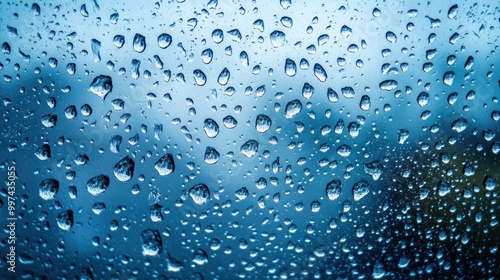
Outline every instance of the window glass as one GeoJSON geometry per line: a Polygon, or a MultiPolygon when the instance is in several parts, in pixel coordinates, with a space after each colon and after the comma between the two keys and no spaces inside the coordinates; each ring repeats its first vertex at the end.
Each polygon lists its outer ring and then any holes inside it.
{"type": "Polygon", "coordinates": [[[500,275],[498,222],[499,218],[500,135],[499,12],[497,1],[420,1],[239,1],[59,1],[0,1],[1,146],[0,168],[4,184],[0,201],[0,218],[3,224],[1,275],[15,279],[348,279],[468,278],[493,279],[500,275]],[[14,251],[15,273],[10,262],[14,251]]]}

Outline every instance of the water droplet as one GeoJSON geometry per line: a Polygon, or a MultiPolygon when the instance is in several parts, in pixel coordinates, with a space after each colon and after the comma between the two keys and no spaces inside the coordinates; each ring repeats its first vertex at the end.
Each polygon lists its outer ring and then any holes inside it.
{"type": "Polygon", "coordinates": [[[142,35],[138,33],[136,33],[133,40],[133,48],[136,52],[141,53],[146,49],[146,38],[142,35]]]}
{"type": "Polygon", "coordinates": [[[269,130],[272,124],[272,120],[267,115],[263,114],[259,114],[256,118],[255,127],[258,132],[263,133],[269,130]]]}
{"type": "Polygon", "coordinates": [[[92,211],[97,215],[99,215],[104,212],[105,208],[106,210],[106,205],[104,203],[100,202],[95,202],[97,203],[94,203],[92,207],[92,211]]]}
{"type": "Polygon", "coordinates": [[[296,99],[287,103],[287,104],[285,107],[285,114],[286,118],[292,118],[300,113],[302,109],[302,103],[297,99],[296,99]]]}
{"type": "Polygon", "coordinates": [[[293,19],[289,17],[285,16],[281,18],[280,21],[283,26],[287,28],[291,28],[293,25],[293,19]]]}
{"type": "Polygon", "coordinates": [[[221,43],[223,41],[224,37],[223,31],[220,29],[215,29],[212,33],[212,37],[213,41],[217,44],[221,43]]]}
{"type": "Polygon", "coordinates": [[[409,136],[409,131],[405,129],[400,129],[397,131],[398,137],[398,143],[400,144],[404,144],[404,143],[407,139],[409,136]]]}
{"type": "Polygon", "coordinates": [[[239,30],[237,29],[232,29],[227,32],[231,38],[234,42],[240,42],[242,38],[242,36],[239,30]]]}
{"type": "Polygon", "coordinates": [[[261,32],[265,31],[264,30],[264,21],[262,19],[258,19],[253,22],[253,28],[260,31],[261,32]]]}
{"type": "Polygon", "coordinates": [[[458,5],[456,4],[452,6],[451,6],[448,11],[448,17],[449,19],[453,19],[457,16],[458,12],[458,5]]]}
{"type": "Polygon", "coordinates": [[[52,128],[56,126],[57,120],[57,115],[48,114],[41,116],[41,122],[44,126],[48,128],[52,128]]]}
{"type": "Polygon", "coordinates": [[[223,86],[227,85],[228,82],[230,77],[230,71],[226,68],[225,67],[219,75],[218,78],[218,83],[223,86]]]}
{"type": "Polygon", "coordinates": [[[163,216],[162,213],[163,207],[159,204],[156,203],[150,206],[150,218],[152,222],[159,222],[163,220],[163,216]]]}
{"type": "Polygon", "coordinates": [[[220,155],[218,151],[214,148],[209,146],[207,146],[205,152],[205,154],[204,159],[207,164],[213,164],[217,163],[220,157],[220,155]]]}
{"type": "Polygon", "coordinates": [[[327,97],[330,102],[335,103],[339,101],[339,97],[338,95],[333,89],[329,88],[327,90],[327,97]]]}
{"type": "Polygon", "coordinates": [[[321,82],[325,82],[328,77],[325,70],[324,69],[320,64],[316,63],[314,66],[314,74],[319,81],[321,82]]]}
{"type": "Polygon", "coordinates": [[[261,177],[255,182],[255,184],[257,189],[265,189],[263,188],[267,187],[267,180],[265,178],[261,177]]]}
{"type": "Polygon", "coordinates": [[[364,165],[364,169],[366,173],[372,176],[373,180],[375,180],[375,181],[379,179],[383,172],[383,167],[380,161],[376,160],[375,161],[368,163],[364,165]]]}
{"type": "Polygon", "coordinates": [[[280,4],[283,8],[284,9],[286,10],[291,6],[292,2],[291,0],[280,0],[280,4]]]}
{"type": "Polygon", "coordinates": [[[135,163],[133,159],[128,156],[126,156],[115,164],[114,169],[114,174],[116,178],[120,181],[124,182],[128,181],[132,179],[135,167],[135,163]]]}
{"type": "Polygon", "coordinates": [[[206,118],[204,122],[203,128],[208,138],[215,138],[219,133],[219,126],[216,121],[210,118],[206,118]]]}
{"type": "Polygon", "coordinates": [[[125,43],[125,37],[122,35],[115,35],[113,39],[113,44],[118,48],[122,48],[125,43]]]}
{"type": "Polygon", "coordinates": [[[346,98],[349,99],[351,99],[355,97],[355,92],[353,88],[351,87],[342,87],[341,90],[342,95],[346,98]]]}
{"type": "Polygon", "coordinates": [[[368,95],[363,95],[360,101],[360,106],[361,110],[366,111],[368,111],[370,108],[371,103],[370,98],[368,95]]]}
{"type": "Polygon", "coordinates": [[[318,37],[318,46],[322,46],[326,44],[328,41],[330,37],[326,34],[323,34],[318,37]]]}
{"type": "Polygon", "coordinates": [[[352,29],[349,27],[345,25],[344,24],[341,28],[341,34],[344,38],[348,38],[352,33],[352,29]]]}
{"type": "Polygon", "coordinates": [[[465,70],[467,70],[467,71],[471,69],[474,63],[474,57],[470,56],[469,56],[464,65],[465,70]]]}
{"type": "Polygon", "coordinates": [[[382,90],[390,91],[398,87],[398,82],[394,80],[385,80],[379,84],[379,88],[382,90]]]}
{"type": "Polygon", "coordinates": [[[60,182],[55,179],[50,178],[42,181],[39,186],[39,194],[42,199],[46,200],[50,200],[55,199],[56,194],[58,193],[59,187],[59,183],[60,182]]]}
{"type": "Polygon", "coordinates": [[[207,81],[207,77],[206,76],[200,69],[197,69],[193,71],[193,75],[196,85],[201,86],[205,85],[206,81],[207,81]]]}
{"type": "Polygon", "coordinates": [[[93,55],[93,59],[96,63],[101,61],[100,50],[101,46],[101,42],[95,39],[92,39],[91,42],[91,48],[93,55]]]}
{"type": "Polygon", "coordinates": [[[74,223],[73,212],[72,210],[67,210],[58,214],[58,215],[56,218],[57,223],[58,227],[62,230],[68,231],[72,227],[74,223]]]}
{"type": "Polygon", "coordinates": [[[337,148],[337,152],[340,156],[344,157],[348,157],[351,153],[351,147],[345,143],[337,148]]]}
{"type": "Polygon", "coordinates": [[[110,181],[108,176],[101,174],[94,177],[93,177],[87,181],[87,188],[88,192],[94,196],[104,193],[107,189],[109,185],[110,181]]]}
{"type": "Polygon", "coordinates": [[[203,265],[207,263],[208,263],[208,256],[205,251],[201,249],[197,249],[197,250],[194,255],[192,262],[198,265],[203,265]]]}
{"type": "Polygon", "coordinates": [[[483,129],[483,138],[487,141],[491,141],[496,135],[496,134],[493,130],[489,129],[485,129],[484,131],[483,129]]]}
{"type": "Polygon", "coordinates": [[[397,38],[396,34],[390,31],[388,31],[385,36],[386,36],[387,41],[389,41],[391,43],[395,43],[397,42],[397,38]]]}
{"type": "Polygon", "coordinates": [[[497,183],[495,178],[489,175],[485,176],[483,183],[484,188],[488,191],[493,191],[496,187],[497,183]]]}
{"type": "Polygon", "coordinates": [[[155,166],[155,168],[159,174],[159,175],[164,176],[170,175],[175,169],[175,165],[173,155],[169,153],[163,156],[156,161],[155,166]]]}
{"type": "Polygon", "coordinates": [[[451,126],[452,130],[454,130],[459,133],[463,132],[467,127],[467,120],[463,118],[459,118],[453,122],[451,126]]]}
{"type": "Polygon", "coordinates": [[[113,88],[112,79],[110,76],[102,75],[98,75],[100,76],[95,77],[92,82],[88,89],[88,90],[92,92],[102,99],[105,99],[107,95],[111,92],[113,88]]]}
{"type": "Polygon", "coordinates": [[[109,143],[110,151],[114,153],[118,153],[119,152],[119,148],[122,141],[122,137],[119,135],[113,135],[115,136],[111,137],[109,143]]]}
{"type": "Polygon", "coordinates": [[[310,205],[311,211],[311,212],[315,213],[320,211],[321,205],[319,201],[317,200],[315,200],[311,202],[311,207],[310,205]]]}
{"type": "Polygon", "coordinates": [[[235,192],[235,196],[237,197],[238,201],[239,201],[243,200],[247,198],[249,193],[247,188],[243,187],[241,188],[236,191],[235,192]]]}
{"type": "Polygon", "coordinates": [[[450,105],[453,105],[458,99],[458,93],[456,92],[454,92],[449,94],[447,100],[450,105]]]}
{"type": "Polygon", "coordinates": [[[499,120],[500,120],[500,111],[496,110],[493,110],[491,114],[492,121],[493,119],[495,122],[499,120]]]}
{"type": "Polygon", "coordinates": [[[240,60],[242,64],[243,67],[248,67],[249,63],[249,61],[248,54],[244,51],[243,50],[240,54],[240,60]]]}
{"type": "Polygon", "coordinates": [[[334,128],[334,132],[337,134],[342,134],[345,127],[345,124],[343,119],[339,119],[334,128]]]}
{"type": "Polygon", "coordinates": [[[418,95],[417,100],[418,104],[422,107],[427,105],[430,99],[430,97],[428,93],[426,92],[422,92],[418,95]]]}
{"type": "Polygon", "coordinates": [[[210,49],[204,49],[201,54],[201,58],[203,62],[203,63],[208,64],[212,61],[213,57],[213,51],[210,49]]]}
{"type": "Polygon", "coordinates": [[[170,46],[172,42],[172,38],[171,35],[165,33],[161,33],[163,34],[159,35],[157,39],[158,45],[161,49],[165,49],[169,47],[170,46]]]}
{"type": "Polygon", "coordinates": [[[361,127],[359,123],[357,122],[350,122],[348,126],[348,131],[350,135],[352,138],[356,138],[359,134],[359,132],[361,127]]]}
{"type": "Polygon", "coordinates": [[[314,93],[314,87],[309,84],[310,83],[305,83],[302,89],[302,94],[304,98],[309,99],[311,98],[314,93]]]}
{"type": "Polygon", "coordinates": [[[369,193],[369,188],[370,186],[366,180],[362,179],[360,181],[354,184],[352,191],[353,197],[355,201],[358,201],[364,197],[369,193]]]}
{"type": "Polygon", "coordinates": [[[472,166],[470,162],[466,162],[463,168],[463,173],[464,175],[470,177],[468,176],[473,176],[475,173],[474,167],[472,166]]]}
{"type": "Polygon", "coordinates": [[[37,3],[33,3],[31,7],[31,11],[35,16],[39,16],[41,12],[40,6],[37,3]]]}
{"type": "Polygon", "coordinates": [[[270,37],[271,43],[274,48],[283,47],[285,44],[286,37],[285,33],[281,32],[282,31],[274,30],[270,35],[270,37]]]}
{"type": "Polygon", "coordinates": [[[50,146],[47,144],[43,144],[43,145],[39,147],[35,153],[38,159],[43,160],[47,160],[51,158],[51,153],[50,146]]]}
{"type": "Polygon", "coordinates": [[[230,115],[227,116],[223,118],[223,123],[226,128],[231,129],[235,128],[236,127],[238,123],[236,119],[230,115]]]}
{"type": "Polygon", "coordinates": [[[255,140],[249,140],[243,144],[240,148],[240,152],[248,158],[250,158],[256,155],[258,151],[259,147],[259,143],[255,140]]]}
{"type": "Polygon", "coordinates": [[[147,229],[141,232],[142,251],[143,255],[148,256],[156,256],[161,252],[162,248],[162,241],[160,233],[157,230],[147,229]]]}
{"type": "Polygon", "coordinates": [[[440,182],[438,184],[438,188],[437,188],[439,197],[440,196],[444,196],[451,192],[451,187],[449,183],[444,180],[440,180],[440,182]]]}
{"type": "Polygon", "coordinates": [[[287,57],[285,64],[285,72],[287,76],[292,77],[296,75],[297,68],[296,63],[292,60],[288,58],[287,57]]]}
{"type": "Polygon", "coordinates": [[[334,179],[327,184],[326,189],[326,194],[329,200],[336,200],[341,194],[342,185],[340,180],[334,179]]]}
{"type": "Polygon", "coordinates": [[[210,192],[208,188],[205,184],[201,183],[190,188],[188,192],[189,196],[196,204],[201,205],[205,204],[208,200],[210,196],[210,192]]]}
{"type": "Polygon", "coordinates": [[[455,76],[455,73],[452,71],[446,71],[443,77],[443,83],[448,86],[451,86],[453,84],[455,76]]]}

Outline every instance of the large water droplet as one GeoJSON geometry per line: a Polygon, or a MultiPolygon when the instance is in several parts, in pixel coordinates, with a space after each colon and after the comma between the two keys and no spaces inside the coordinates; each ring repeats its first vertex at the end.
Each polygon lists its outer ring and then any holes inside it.
{"type": "Polygon", "coordinates": [[[286,118],[292,118],[301,112],[302,108],[302,104],[299,99],[295,99],[287,103],[287,104],[285,107],[285,114],[286,118]]]}
{"type": "Polygon", "coordinates": [[[214,148],[213,147],[207,146],[205,152],[204,159],[207,164],[213,164],[217,163],[220,157],[220,155],[218,151],[214,148]]]}
{"type": "Polygon", "coordinates": [[[51,158],[51,153],[50,146],[47,144],[43,144],[43,145],[39,147],[35,153],[38,159],[43,160],[47,160],[51,158]]]}
{"type": "Polygon", "coordinates": [[[464,131],[467,127],[467,120],[463,118],[459,118],[453,122],[451,126],[452,130],[454,130],[459,133],[464,131]]]}
{"type": "Polygon", "coordinates": [[[453,19],[457,16],[458,12],[458,5],[456,4],[452,6],[451,6],[448,11],[448,17],[449,19],[453,19]]]}
{"type": "Polygon", "coordinates": [[[258,151],[259,147],[259,143],[255,140],[249,140],[243,144],[240,148],[240,152],[248,158],[250,158],[256,155],[258,151]]]}
{"type": "Polygon", "coordinates": [[[112,79],[110,76],[102,75],[98,75],[100,76],[95,77],[92,82],[88,89],[88,90],[92,92],[101,98],[101,99],[105,99],[107,95],[111,92],[113,88],[112,79]]]}
{"type": "Polygon", "coordinates": [[[190,188],[188,192],[189,196],[196,204],[201,205],[205,204],[208,200],[210,197],[210,192],[208,188],[205,184],[201,183],[190,188]]]}
{"type": "Polygon", "coordinates": [[[207,78],[205,74],[199,69],[197,69],[193,71],[193,75],[196,85],[201,86],[205,85],[207,80],[207,78]]]}
{"type": "Polygon", "coordinates": [[[55,179],[50,178],[42,181],[39,186],[39,194],[42,199],[46,200],[50,200],[55,199],[56,194],[58,193],[59,187],[59,183],[60,182],[55,179]]]}
{"type": "Polygon", "coordinates": [[[142,252],[144,256],[154,256],[158,255],[161,251],[162,247],[162,241],[160,233],[157,230],[147,229],[141,232],[141,234],[142,252]]]}
{"type": "Polygon", "coordinates": [[[451,86],[453,84],[455,76],[455,73],[452,71],[446,71],[443,77],[443,83],[448,86],[451,86]]]}
{"type": "Polygon", "coordinates": [[[285,64],[285,72],[287,76],[292,77],[296,75],[297,68],[296,63],[292,60],[288,58],[287,57],[285,64]]]}
{"type": "Polygon", "coordinates": [[[325,82],[328,77],[325,70],[320,64],[316,63],[314,66],[314,74],[318,79],[321,82],[325,82]]]}
{"type": "Polygon", "coordinates": [[[133,159],[128,156],[126,156],[115,164],[114,169],[114,174],[116,178],[120,181],[125,182],[130,180],[133,176],[134,171],[135,167],[135,163],[133,159]]]}
{"type": "Polygon", "coordinates": [[[59,228],[62,230],[68,231],[72,227],[74,223],[73,212],[72,210],[67,210],[58,214],[57,218],[56,216],[56,221],[59,228]]]}
{"type": "Polygon", "coordinates": [[[286,36],[285,33],[281,32],[282,31],[275,30],[270,34],[270,38],[272,46],[276,48],[281,47],[285,45],[286,36]]]}
{"type": "Polygon", "coordinates": [[[222,30],[220,29],[215,29],[212,33],[212,38],[214,42],[218,44],[222,42],[224,38],[224,35],[222,30]]]}
{"type": "Polygon", "coordinates": [[[230,77],[230,71],[226,68],[225,67],[219,75],[218,78],[218,83],[223,86],[227,85],[228,82],[230,77]]]}
{"type": "Polygon", "coordinates": [[[389,31],[387,32],[386,33],[386,37],[387,41],[389,41],[391,43],[395,43],[397,42],[397,38],[396,34],[390,31],[389,31]]]}
{"type": "Polygon", "coordinates": [[[203,128],[208,138],[215,138],[219,133],[219,126],[216,121],[210,118],[206,118],[203,125],[203,128]]]}
{"type": "Polygon", "coordinates": [[[263,133],[270,129],[272,122],[271,118],[264,114],[259,114],[256,118],[255,127],[258,132],[263,133]]]}
{"type": "Polygon", "coordinates": [[[107,189],[109,185],[110,181],[108,176],[101,174],[94,177],[93,177],[87,181],[87,188],[88,192],[94,196],[104,193],[107,189]]]}
{"type": "Polygon", "coordinates": [[[326,194],[329,200],[336,200],[341,194],[342,185],[340,180],[334,179],[327,184],[326,189],[326,194]]]}
{"type": "Polygon", "coordinates": [[[376,160],[375,161],[368,163],[364,165],[364,169],[366,173],[372,176],[373,180],[378,180],[382,174],[383,172],[383,167],[380,161],[376,160]]]}
{"type": "Polygon", "coordinates": [[[385,80],[379,84],[380,89],[383,90],[390,91],[396,88],[397,88],[398,84],[397,81],[393,80],[385,80]]]}
{"type": "Polygon", "coordinates": [[[352,191],[353,197],[355,201],[358,201],[364,197],[369,193],[369,188],[370,186],[366,180],[362,179],[360,181],[354,184],[352,191]]]}
{"type": "Polygon", "coordinates": [[[159,175],[164,176],[170,175],[175,169],[175,165],[173,155],[169,153],[163,156],[156,161],[155,166],[155,168],[159,174],[159,175]]]}
{"type": "Polygon", "coordinates": [[[157,39],[158,44],[160,48],[164,49],[170,46],[172,42],[172,38],[171,35],[164,33],[160,35],[159,35],[157,39]]]}
{"type": "Polygon", "coordinates": [[[146,49],[146,38],[142,35],[138,33],[136,33],[133,40],[133,48],[136,52],[141,53],[146,49]]]}

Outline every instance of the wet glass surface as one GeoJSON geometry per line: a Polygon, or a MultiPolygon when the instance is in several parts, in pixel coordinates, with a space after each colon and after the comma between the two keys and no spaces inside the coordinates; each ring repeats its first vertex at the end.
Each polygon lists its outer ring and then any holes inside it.
{"type": "Polygon", "coordinates": [[[500,276],[498,181],[500,177],[500,135],[499,9],[496,1],[378,3],[317,1],[121,1],[92,1],[0,2],[0,96],[2,100],[0,171],[3,182],[0,203],[2,273],[8,279],[390,279],[466,278],[495,279],[500,276]],[[15,272],[9,271],[11,246],[15,245],[15,272]],[[16,218],[15,244],[10,243],[12,231],[9,218],[16,218]],[[15,194],[11,186],[10,168],[15,167],[15,194]]]}

